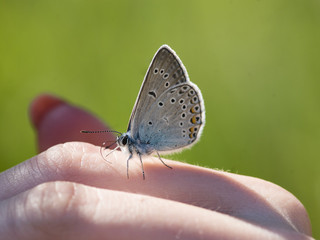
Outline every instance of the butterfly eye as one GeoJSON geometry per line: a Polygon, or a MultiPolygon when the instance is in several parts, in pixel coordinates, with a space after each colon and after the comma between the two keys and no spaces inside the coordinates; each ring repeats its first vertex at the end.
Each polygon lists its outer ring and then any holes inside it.
{"type": "Polygon", "coordinates": [[[128,140],[128,136],[126,136],[122,139],[121,143],[123,143],[121,144],[125,146],[127,144],[128,140]]]}

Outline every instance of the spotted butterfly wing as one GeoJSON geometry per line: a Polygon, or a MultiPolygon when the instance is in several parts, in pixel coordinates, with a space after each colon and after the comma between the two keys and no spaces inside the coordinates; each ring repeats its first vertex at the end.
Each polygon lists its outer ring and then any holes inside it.
{"type": "Polygon", "coordinates": [[[169,46],[163,45],[156,53],[150,65],[141,88],[129,121],[128,131],[133,139],[138,139],[141,143],[145,143],[149,145],[151,150],[162,152],[173,152],[190,146],[198,140],[203,129],[205,120],[204,107],[201,92],[197,86],[190,81],[187,72],[180,59],[169,46]]]}

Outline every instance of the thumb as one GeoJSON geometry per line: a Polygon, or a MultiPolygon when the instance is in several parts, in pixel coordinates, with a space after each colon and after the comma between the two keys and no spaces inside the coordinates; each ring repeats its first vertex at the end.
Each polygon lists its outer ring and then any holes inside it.
{"type": "Polygon", "coordinates": [[[102,121],[90,113],[80,108],[71,105],[58,97],[47,94],[43,94],[35,98],[30,105],[29,115],[36,132],[38,145],[38,151],[41,152],[56,144],[72,141],[79,141],[88,142],[100,146],[102,146],[104,142],[113,140],[115,142],[115,137],[112,133],[88,134],[80,133],[81,130],[111,130],[102,121]]]}

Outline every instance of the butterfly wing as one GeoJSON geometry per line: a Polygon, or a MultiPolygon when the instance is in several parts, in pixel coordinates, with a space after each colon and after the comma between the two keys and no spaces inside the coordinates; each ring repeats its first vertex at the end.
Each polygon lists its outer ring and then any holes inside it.
{"type": "Polygon", "coordinates": [[[133,139],[137,139],[142,143],[148,144],[150,148],[162,152],[170,152],[190,146],[198,140],[202,131],[205,120],[204,107],[201,92],[196,85],[190,82],[186,70],[181,61],[172,49],[165,45],[158,50],[153,59],[149,68],[145,79],[143,83],[137,100],[129,123],[129,130],[133,139]]]}
{"type": "Polygon", "coordinates": [[[144,117],[141,121],[138,130],[138,137],[142,143],[146,143],[150,145],[150,148],[162,152],[167,152],[167,153],[183,149],[192,145],[198,140],[202,132],[205,120],[204,108],[201,93],[197,86],[189,82],[177,85],[170,88],[160,95],[145,113],[144,117]]]}
{"type": "Polygon", "coordinates": [[[187,81],[188,77],[184,68],[180,60],[172,49],[166,45],[162,45],[159,49],[154,56],[148,69],[147,73],[143,82],[136,101],[129,121],[128,129],[132,134],[137,133],[140,121],[142,120],[145,113],[144,109],[148,109],[155,101],[159,96],[162,93],[169,87],[175,84],[182,83],[187,81]],[[166,83],[169,86],[165,86],[166,83]]]}

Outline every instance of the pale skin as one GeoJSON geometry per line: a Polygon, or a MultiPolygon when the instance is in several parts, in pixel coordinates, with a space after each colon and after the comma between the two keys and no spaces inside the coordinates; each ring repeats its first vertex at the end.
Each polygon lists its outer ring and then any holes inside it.
{"type": "MultiPolygon", "coordinates": [[[[291,193],[272,183],[256,178],[219,171],[164,159],[173,169],[166,168],[156,157],[147,156],[143,158],[146,180],[142,178],[139,158],[134,158],[130,161],[129,178],[127,180],[126,163],[127,155],[117,151],[108,157],[111,164],[104,161],[100,154],[100,147],[81,142],[69,142],[56,145],[0,174],[0,233],[1,239],[223,239],[312,239],[310,222],[305,208],[291,193]]],[[[40,136],[43,128],[38,126],[32,118],[40,136]]],[[[39,150],[44,146],[39,141],[39,150]]],[[[40,121],[51,121],[49,117],[40,121]]]]}

